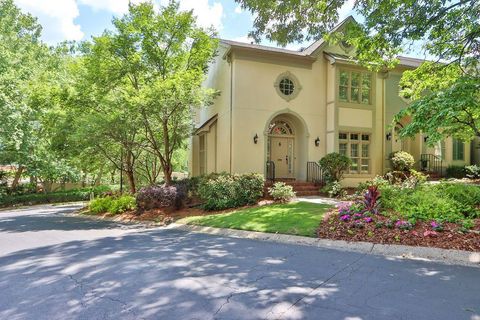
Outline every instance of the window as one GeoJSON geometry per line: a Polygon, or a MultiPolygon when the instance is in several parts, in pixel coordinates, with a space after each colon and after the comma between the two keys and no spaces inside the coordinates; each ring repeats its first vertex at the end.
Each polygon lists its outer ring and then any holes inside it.
{"type": "Polygon", "coordinates": [[[206,135],[204,134],[199,136],[199,169],[200,175],[202,175],[206,174],[206,135]]]}
{"type": "Polygon", "coordinates": [[[281,97],[287,101],[290,101],[298,96],[299,92],[302,88],[297,78],[291,73],[287,71],[287,72],[280,74],[277,78],[274,84],[277,92],[281,97]]]}
{"type": "Polygon", "coordinates": [[[276,120],[272,122],[271,122],[269,126],[269,134],[272,135],[294,135],[294,132],[291,125],[287,122],[283,120],[276,120]]]}
{"type": "Polygon", "coordinates": [[[360,72],[340,70],[339,89],[339,101],[366,104],[371,104],[371,89],[372,77],[371,73],[360,72]]]}
{"type": "Polygon", "coordinates": [[[362,133],[351,133],[339,132],[339,153],[348,156],[352,160],[352,164],[349,169],[348,173],[370,173],[370,134],[362,133]]]}
{"type": "Polygon", "coordinates": [[[464,142],[458,139],[453,139],[453,160],[464,160],[464,142]]]}
{"type": "Polygon", "coordinates": [[[285,95],[291,95],[294,91],[295,87],[293,82],[289,78],[285,78],[281,80],[279,84],[279,90],[285,95]]]}

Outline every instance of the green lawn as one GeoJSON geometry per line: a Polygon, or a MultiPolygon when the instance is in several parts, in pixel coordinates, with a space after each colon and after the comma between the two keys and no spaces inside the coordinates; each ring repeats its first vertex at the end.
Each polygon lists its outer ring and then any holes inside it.
{"type": "Polygon", "coordinates": [[[214,214],[206,216],[198,216],[183,218],[177,222],[181,223],[213,227],[237,229],[264,232],[309,236],[314,237],[316,229],[322,220],[323,214],[332,206],[303,202],[268,205],[264,206],[244,209],[222,214],[214,214]]]}

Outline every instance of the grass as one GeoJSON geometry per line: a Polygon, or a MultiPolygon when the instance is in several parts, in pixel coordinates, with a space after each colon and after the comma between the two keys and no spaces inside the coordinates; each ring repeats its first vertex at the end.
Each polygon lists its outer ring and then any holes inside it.
{"type": "Polygon", "coordinates": [[[315,237],[316,230],[321,222],[324,214],[332,206],[303,202],[298,202],[294,203],[269,205],[244,209],[222,214],[215,214],[204,216],[195,216],[184,218],[178,221],[179,223],[222,228],[227,228],[262,232],[288,234],[315,237]]]}

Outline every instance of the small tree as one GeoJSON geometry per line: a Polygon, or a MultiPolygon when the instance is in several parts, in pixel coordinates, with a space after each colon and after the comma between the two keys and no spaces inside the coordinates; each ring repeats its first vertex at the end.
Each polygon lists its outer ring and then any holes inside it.
{"type": "Polygon", "coordinates": [[[396,171],[411,171],[409,170],[413,168],[414,163],[414,159],[412,155],[407,152],[403,151],[397,151],[391,155],[392,168],[396,171]]]}
{"type": "Polygon", "coordinates": [[[342,179],[345,171],[349,168],[352,163],[351,159],[346,156],[339,153],[334,152],[328,154],[319,161],[321,167],[325,170],[327,174],[329,179],[333,181],[338,181],[342,179]]]}

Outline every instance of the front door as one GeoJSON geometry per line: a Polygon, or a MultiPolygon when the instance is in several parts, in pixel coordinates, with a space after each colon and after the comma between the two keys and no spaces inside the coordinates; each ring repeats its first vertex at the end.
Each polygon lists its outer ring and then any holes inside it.
{"type": "Polygon", "coordinates": [[[270,137],[270,160],[275,163],[275,176],[279,178],[293,178],[294,176],[293,167],[294,169],[293,158],[294,160],[293,154],[294,140],[293,138],[279,137],[270,137]]]}

